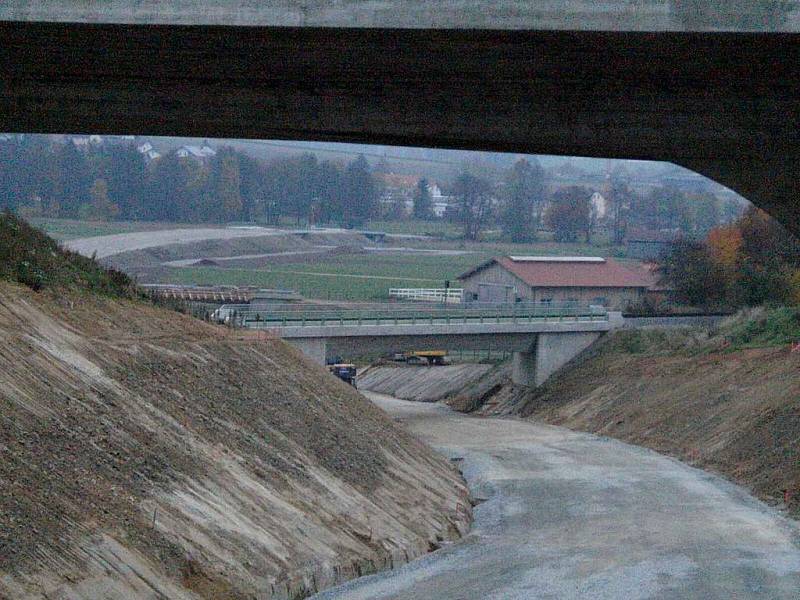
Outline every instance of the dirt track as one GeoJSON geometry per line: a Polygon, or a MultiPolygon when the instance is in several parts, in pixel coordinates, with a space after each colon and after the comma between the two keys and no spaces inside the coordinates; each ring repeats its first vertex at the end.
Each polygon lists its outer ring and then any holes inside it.
{"type": "Polygon", "coordinates": [[[216,239],[230,239],[248,237],[258,237],[288,234],[292,231],[258,227],[236,228],[198,228],[165,230],[127,233],[70,240],[64,243],[67,248],[88,256],[95,254],[97,258],[103,258],[124,252],[154,247],[216,239]]]}
{"type": "MultiPolygon", "coordinates": [[[[349,236],[358,235],[357,231],[338,228],[301,229],[297,230],[268,228],[269,227],[249,226],[247,227],[218,227],[174,229],[126,233],[69,240],[63,242],[66,247],[87,256],[95,255],[99,259],[127,252],[176,244],[185,244],[207,240],[221,240],[254,237],[283,236],[294,234],[312,234],[316,236],[334,235],[349,236]]],[[[426,239],[422,236],[401,234],[386,234],[387,239],[405,240],[426,239]]],[[[449,255],[465,253],[464,251],[444,250],[428,250],[425,252],[449,255]]],[[[420,249],[401,248],[400,250],[419,253],[420,249]]]]}
{"type": "Polygon", "coordinates": [[[474,599],[661,600],[797,599],[800,586],[800,528],[728,482],[653,452],[596,436],[518,420],[476,418],[454,413],[439,405],[406,402],[371,394],[377,404],[405,423],[414,434],[459,462],[475,496],[487,499],[476,508],[474,530],[462,541],[391,572],[363,578],[314,597],[318,599],[373,600],[383,599],[426,600],[474,599]]]}

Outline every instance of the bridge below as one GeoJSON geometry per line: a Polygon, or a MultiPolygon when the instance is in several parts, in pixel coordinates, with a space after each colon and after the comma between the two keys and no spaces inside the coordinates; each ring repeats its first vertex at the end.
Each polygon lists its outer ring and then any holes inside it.
{"type": "Polygon", "coordinates": [[[513,352],[513,381],[521,385],[537,386],[607,332],[623,325],[622,315],[596,306],[523,304],[505,305],[471,305],[431,307],[386,304],[351,307],[242,307],[236,311],[235,321],[241,326],[268,331],[284,339],[321,364],[336,355],[349,358],[372,357],[410,349],[473,350],[503,350],[513,352]]]}

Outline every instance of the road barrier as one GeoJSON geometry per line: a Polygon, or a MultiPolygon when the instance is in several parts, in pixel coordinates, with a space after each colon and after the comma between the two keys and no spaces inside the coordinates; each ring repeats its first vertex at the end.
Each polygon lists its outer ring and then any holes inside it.
{"type": "Polygon", "coordinates": [[[278,329],[286,327],[322,326],[401,325],[487,323],[521,323],[567,321],[608,321],[608,312],[603,306],[589,306],[570,303],[558,304],[552,303],[476,304],[429,306],[393,304],[365,304],[349,306],[307,305],[276,305],[272,306],[226,305],[219,310],[232,325],[259,329],[263,328],[278,329]]]}

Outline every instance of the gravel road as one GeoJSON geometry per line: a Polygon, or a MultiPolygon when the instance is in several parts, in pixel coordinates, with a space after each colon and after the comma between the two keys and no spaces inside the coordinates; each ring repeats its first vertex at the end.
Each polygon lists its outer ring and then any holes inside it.
{"type": "Polygon", "coordinates": [[[727,481],[653,452],[597,436],[511,419],[482,419],[454,413],[440,405],[407,402],[367,392],[368,396],[422,439],[459,463],[476,499],[486,499],[476,507],[474,529],[465,539],[391,572],[362,578],[317,595],[315,599],[374,600],[393,598],[408,600],[526,599],[661,600],[797,599],[800,595],[800,527],[727,481]]]}
{"type": "MultiPolygon", "coordinates": [[[[87,256],[96,253],[97,258],[103,258],[124,252],[173,244],[188,243],[206,240],[269,236],[274,235],[289,235],[292,230],[266,228],[262,227],[218,227],[216,228],[192,228],[150,231],[126,233],[69,240],[63,243],[67,248],[87,256]]],[[[323,233],[340,232],[345,230],[321,230],[315,232],[323,233]]]]}
{"type": "MultiPolygon", "coordinates": [[[[337,228],[299,229],[298,230],[269,228],[256,226],[244,227],[189,228],[125,233],[68,240],[63,243],[66,248],[87,256],[95,255],[99,259],[125,252],[168,245],[210,240],[289,235],[300,233],[309,233],[326,235],[333,234],[342,234],[353,235],[359,231],[337,228]]],[[[425,236],[409,234],[386,234],[387,238],[402,240],[427,240],[425,236]]],[[[465,253],[465,251],[453,250],[433,250],[403,249],[409,251],[448,255],[465,253]]],[[[366,248],[373,251],[383,250],[376,248],[366,248]]]]}

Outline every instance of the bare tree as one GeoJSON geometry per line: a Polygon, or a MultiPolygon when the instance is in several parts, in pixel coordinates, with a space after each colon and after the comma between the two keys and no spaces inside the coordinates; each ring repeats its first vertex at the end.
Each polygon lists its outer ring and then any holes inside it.
{"type": "Polygon", "coordinates": [[[493,195],[492,185],[485,179],[463,172],[454,183],[454,194],[458,198],[460,219],[463,226],[463,236],[465,240],[475,241],[480,238],[480,234],[491,214],[493,195]]]}

